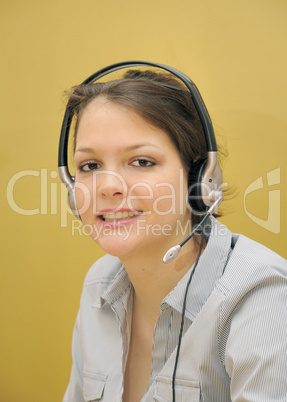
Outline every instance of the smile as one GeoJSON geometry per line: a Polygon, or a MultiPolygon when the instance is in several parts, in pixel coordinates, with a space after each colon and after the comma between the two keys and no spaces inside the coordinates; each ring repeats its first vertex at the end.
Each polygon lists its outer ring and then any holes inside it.
{"type": "Polygon", "coordinates": [[[142,213],[142,211],[118,211],[116,212],[108,212],[102,215],[99,215],[99,219],[100,217],[103,221],[108,222],[116,220],[128,219],[138,215],[142,213]]]}

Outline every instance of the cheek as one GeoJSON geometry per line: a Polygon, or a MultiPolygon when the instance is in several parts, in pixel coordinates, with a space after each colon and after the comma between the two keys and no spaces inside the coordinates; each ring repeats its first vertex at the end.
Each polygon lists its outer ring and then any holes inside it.
{"type": "Polygon", "coordinates": [[[160,215],[177,214],[185,214],[187,207],[186,197],[187,189],[187,185],[185,181],[182,182],[174,180],[173,185],[171,180],[170,183],[163,183],[156,186],[154,193],[154,211],[160,215]]]}
{"type": "Polygon", "coordinates": [[[168,214],[172,212],[174,213],[175,211],[175,203],[174,205],[175,198],[175,194],[174,189],[170,186],[164,185],[160,185],[155,188],[154,193],[153,208],[154,212],[161,216],[168,214]]]}
{"type": "Polygon", "coordinates": [[[141,207],[141,205],[142,205],[146,206],[144,207],[150,209],[154,199],[154,192],[153,187],[151,184],[140,181],[137,182],[131,185],[129,184],[131,183],[127,183],[128,188],[127,201],[128,207],[132,209],[137,209],[141,207]]]}

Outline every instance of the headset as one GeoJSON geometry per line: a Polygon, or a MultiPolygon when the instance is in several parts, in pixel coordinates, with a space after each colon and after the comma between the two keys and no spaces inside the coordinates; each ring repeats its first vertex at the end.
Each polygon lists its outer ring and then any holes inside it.
{"type": "MultiPolygon", "coordinates": [[[[199,91],[193,81],[177,69],[161,64],[143,61],[128,61],[113,64],[99,70],[82,82],[82,85],[94,83],[101,78],[111,73],[119,70],[136,66],[143,66],[154,67],[168,72],[175,76],[186,86],[194,104],[201,122],[205,137],[207,152],[207,159],[198,163],[193,166],[192,172],[188,180],[188,184],[191,189],[189,193],[189,203],[197,213],[205,213],[207,208],[214,206],[210,213],[213,213],[215,208],[223,198],[222,187],[222,174],[220,166],[218,165],[217,146],[214,131],[210,117],[199,91]]],[[[61,130],[59,146],[58,163],[59,174],[60,178],[65,185],[68,191],[68,201],[71,209],[75,216],[80,219],[80,215],[77,206],[75,196],[75,178],[70,174],[68,166],[68,144],[69,134],[73,117],[73,113],[67,105],[64,117],[61,130]]]]}

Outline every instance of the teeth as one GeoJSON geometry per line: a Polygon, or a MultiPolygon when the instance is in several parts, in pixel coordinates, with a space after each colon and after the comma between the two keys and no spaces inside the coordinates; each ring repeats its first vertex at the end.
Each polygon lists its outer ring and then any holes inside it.
{"type": "Polygon", "coordinates": [[[110,221],[118,219],[124,219],[130,217],[136,216],[140,214],[142,212],[140,211],[119,211],[117,212],[111,212],[103,214],[102,216],[105,221],[110,221]]]}

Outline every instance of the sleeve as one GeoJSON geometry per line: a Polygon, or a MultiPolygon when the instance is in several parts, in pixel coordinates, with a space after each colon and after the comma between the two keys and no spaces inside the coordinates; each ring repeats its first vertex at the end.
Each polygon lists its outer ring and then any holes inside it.
{"type": "Polygon", "coordinates": [[[231,400],[235,402],[251,401],[256,402],[287,402],[287,279],[284,275],[270,278],[254,288],[247,293],[234,311],[230,326],[230,330],[225,351],[225,360],[226,368],[231,380],[230,384],[231,400]]]}
{"type": "Polygon", "coordinates": [[[73,333],[72,348],[72,352],[73,362],[71,371],[70,380],[64,396],[63,402],[85,402],[83,395],[83,369],[82,371],[83,363],[82,354],[80,341],[79,336],[79,328],[80,314],[78,313],[73,333]]]}

